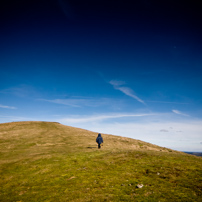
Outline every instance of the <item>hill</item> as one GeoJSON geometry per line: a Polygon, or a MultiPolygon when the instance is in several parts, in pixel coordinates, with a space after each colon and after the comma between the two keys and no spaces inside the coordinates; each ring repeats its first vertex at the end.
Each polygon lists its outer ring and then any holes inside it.
{"type": "Polygon", "coordinates": [[[201,156],[202,158],[202,153],[200,152],[185,152],[185,153],[197,156],[201,156]]]}
{"type": "Polygon", "coordinates": [[[0,124],[0,201],[4,202],[19,201],[23,202],[42,201],[146,201],[201,201],[202,197],[202,158],[154,145],[138,140],[118,136],[103,134],[104,144],[102,149],[98,150],[95,141],[97,133],[77,128],[62,125],[58,123],[46,122],[15,122],[11,123],[0,124]]]}

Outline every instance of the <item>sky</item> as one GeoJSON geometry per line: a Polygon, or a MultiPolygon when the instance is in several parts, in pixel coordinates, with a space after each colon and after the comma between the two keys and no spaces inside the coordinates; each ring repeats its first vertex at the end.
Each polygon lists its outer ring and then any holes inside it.
{"type": "Polygon", "coordinates": [[[171,0],[167,1],[153,0],[67,0],[3,0],[0,7],[0,123],[19,121],[51,121],[96,132],[117,135],[137,139],[161,146],[181,151],[189,151],[202,152],[202,30],[201,21],[202,17],[200,1],[195,0],[191,1],[171,0]]]}

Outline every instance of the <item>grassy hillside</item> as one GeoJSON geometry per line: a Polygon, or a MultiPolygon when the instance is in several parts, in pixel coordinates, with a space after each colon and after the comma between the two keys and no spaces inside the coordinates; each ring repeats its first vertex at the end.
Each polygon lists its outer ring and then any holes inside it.
{"type": "Polygon", "coordinates": [[[18,122],[12,123],[0,124],[0,201],[7,202],[58,201],[126,201],[152,201],[156,202],[161,201],[202,201],[202,158],[164,148],[137,140],[115,136],[103,134],[104,144],[101,150],[98,150],[95,141],[97,134],[86,130],[65,126],[58,123],[42,122],[18,122]]]}

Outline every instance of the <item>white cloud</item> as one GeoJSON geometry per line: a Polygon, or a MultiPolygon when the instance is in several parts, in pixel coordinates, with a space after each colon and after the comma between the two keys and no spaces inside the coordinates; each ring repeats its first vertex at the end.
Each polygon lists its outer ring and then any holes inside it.
{"type": "Polygon", "coordinates": [[[79,103],[80,102],[82,101],[80,99],[78,103],[78,100],[74,99],[55,99],[51,100],[45,99],[39,99],[37,100],[49,102],[53,103],[58,104],[66,105],[74,107],[79,107],[80,106],[79,103]]]}
{"type": "Polygon", "coordinates": [[[18,97],[29,97],[38,95],[38,93],[34,87],[27,85],[18,85],[20,86],[13,87],[6,89],[0,90],[0,93],[6,94],[10,94],[18,97]]]}
{"type": "Polygon", "coordinates": [[[97,107],[103,105],[111,104],[112,103],[112,99],[108,98],[97,98],[99,99],[91,98],[87,98],[84,97],[80,98],[76,98],[60,99],[55,99],[51,100],[47,99],[39,99],[37,100],[42,101],[50,102],[52,103],[65,105],[73,107],[80,107],[84,106],[93,107],[97,107]]]}
{"type": "Polygon", "coordinates": [[[135,95],[133,90],[127,87],[118,87],[120,88],[116,88],[125,94],[131,97],[144,104],[145,104],[143,100],[142,100],[137,96],[135,95]]]}
{"type": "Polygon", "coordinates": [[[136,97],[135,93],[131,88],[123,86],[125,83],[124,81],[112,80],[109,82],[114,88],[114,89],[118,90],[130,97],[131,97],[137,100],[137,101],[142,103],[145,104],[145,102],[137,96],[136,97]]]}
{"type": "Polygon", "coordinates": [[[11,109],[17,109],[17,108],[12,106],[8,106],[2,105],[0,103],[0,108],[11,109]]]}
{"type": "Polygon", "coordinates": [[[191,104],[189,103],[185,102],[187,103],[183,102],[176,102],[162,101],[153,101],[149,100],[149,102],[147,99],[147,102],[158,103],[172,104],[178,104],[182,105],[187,104],[191,104]]]}
{"type": "Polygon", "coordinates": [[[181,112],[182,111],[176,110],[172,110],[172,112],[176,114],[186,116],[190,116],[186,114],[181,112]]]}
{"type": "Polygon", "coordinates": [[[123,85],[126,83],[123,81],[115,80],[111,80],[109,83],[114,86],[118,86],[123,85]]]}
{"type": "Polygon", "coordinates": [[[96,122],[96,123],[107,120],[108,119],[115,119],[131,117],[141,117],[155,115],[153,114],[107,114],[103,115],[99,115],[85,116],[73,116],[70,118],[68,118],[60,119],[60,122],[68,124],[81,123],[89,123],[96,122]]]}

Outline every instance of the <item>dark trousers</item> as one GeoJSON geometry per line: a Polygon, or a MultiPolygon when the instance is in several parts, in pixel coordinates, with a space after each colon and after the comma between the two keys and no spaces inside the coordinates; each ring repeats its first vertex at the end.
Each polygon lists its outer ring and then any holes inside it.
{"type": "Polygon", "coordinates": [[[101,148],[101,144],[98,144],[98,149],[100,149],[101,148]]]}

